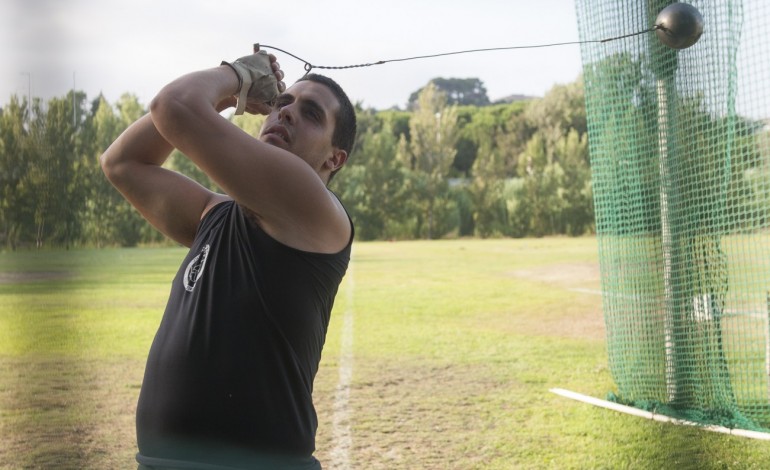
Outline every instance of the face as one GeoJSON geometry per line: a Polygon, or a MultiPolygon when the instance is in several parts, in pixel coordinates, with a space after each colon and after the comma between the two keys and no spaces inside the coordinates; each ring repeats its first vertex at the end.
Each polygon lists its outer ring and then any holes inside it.
{"type": "Polygon", "coordinates": [[[260,133],[260,140],[288,151],[300,157],[320,173],[324,170],[327,160],[339,151],[331,143],[335,125],[335,115],[340,105],[333,94],[325,85],[309,81],[303,81],[295,84],[277,97],[273,109],[266,119],[260,133]]]}

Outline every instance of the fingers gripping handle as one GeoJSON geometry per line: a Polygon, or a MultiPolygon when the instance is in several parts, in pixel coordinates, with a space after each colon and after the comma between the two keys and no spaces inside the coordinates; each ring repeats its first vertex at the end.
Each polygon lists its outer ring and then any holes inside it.
{"type": "Polygon", "coordinates": [[[259,44],[254,44],[254,54],[242,57],[231,63],[223,61],[221,65],[228,65],[236,72],[239,82],[237,104],[235,114],[239,115],[244,113],[248,101],[251,100],[266,103],[272,101],[278,94],[278,82],[272,69],[267,52],[259,50],[259,44]]]}

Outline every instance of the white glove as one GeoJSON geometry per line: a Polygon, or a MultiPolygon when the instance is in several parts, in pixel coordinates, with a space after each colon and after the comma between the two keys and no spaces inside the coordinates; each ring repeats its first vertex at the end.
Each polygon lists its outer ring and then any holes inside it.
{"type": "Polygon", "coordinates": [[[224,61],[220,64],[229,66],[238,74],[239,82],[237,104],[235,114],[239,115],[243,114],[248,100],[253,100],[263,103],[269,103],[279,94],[278,81],[272,69],[269,57],[266,51],[258,51],[258,45],[255,45],[255,53],[238,59],[231,63],[224,61]]]}

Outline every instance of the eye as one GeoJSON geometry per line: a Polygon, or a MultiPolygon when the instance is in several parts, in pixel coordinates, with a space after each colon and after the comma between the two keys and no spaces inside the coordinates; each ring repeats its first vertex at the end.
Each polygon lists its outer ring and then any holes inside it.
{"type": "Polygon", "coordinates": [[[310,119],[317,122],[321,122],[323,119],[323,115],[321,110],[316,106],[311,105],[303,106],[303,113],[310,119]]]}
{"type": "Polygon", "coordinates": [[[293,101],[291,98],[283,96],[284,97],[280,96],[274,100],[273,105],[273,109],[278,110],[289,104],[293,101]]]}

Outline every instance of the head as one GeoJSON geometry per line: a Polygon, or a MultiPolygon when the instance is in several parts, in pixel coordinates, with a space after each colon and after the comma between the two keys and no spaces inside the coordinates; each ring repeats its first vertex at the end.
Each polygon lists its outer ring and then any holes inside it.
{"type": "Polygon", "coordinates": [[[322,75],[310,73],[303,76],[297,82],[308,81],[321,84],[327,87],[335,96],[339,105],[335,118],[335,129],[332,138],[332,144],[346,151],[349,155],[352,151],[355,140],[357,127],[355,109],[343,89],[335,81],[328,77],[322,75]]]}
{"type": "Polygon", "coordinates": [[[267,118],[261,132],[260,137],[267,142],[276,144],[298,155],[315,168],[320,175],[326,178],[327,183],[345,163],[353,147],[356,133],[356,117],[354,108],[346,94],[335,81],[325,76],[316,74],[307,74],[276,98],[273,110],[267,118]],[[269,138],[271,133],[283,135],[284,139],[269,138]],[[313,116],[316,112],[321,115],[321,120],[313,116]]]}

